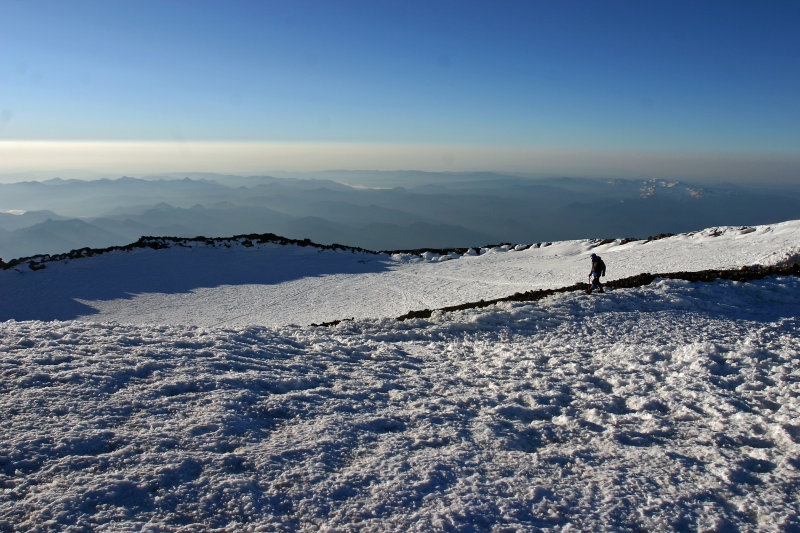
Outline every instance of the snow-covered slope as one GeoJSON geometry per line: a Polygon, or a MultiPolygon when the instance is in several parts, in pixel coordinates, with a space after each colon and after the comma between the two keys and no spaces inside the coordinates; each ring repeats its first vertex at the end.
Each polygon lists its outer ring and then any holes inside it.
{"type": "Polygon", "coordinates": [[[0,445],[0,528],[17,531],[434,531],[643,530],[788,531],[800,528],[797,503],[800,480],[800,336],[800,280],[780,277],[745,284],[665,282],[590,298],[576,293],[555,296],[536,304],[502,304],[486,310],[437,315],[428,321],[360,320],[329,328],[205,328],[177,326],[94,325],[78,322],[0,322],[3,426],[0,445]]]}
{"type": "Polygon", "coordinates": [[[558,531],[637,530],[792,531],[800,529],[800,277],[773,277],[751,282],[694,283],[660,280],[643,288],[614,290],[603,295],[559,294],[534,303],[512,303],[403,321],[388,318],[419,307],[437,307],[537,288],[552,288],[584,280],[591,250],[604,256],[611,279],[638,273],[774,264],[796,259],[800,222],[753,228],[720,228],[648,242],[566,242],[516,251],[490,250],[445,261],[438,257],[390,256],[275,245],[212,247],[197,243],[160,250],[137,250],[53,263],[36,272],[23,265],[0,272],[0,414],[0,531],[558,531]],[[290,324],[367,315],[329,328],[290,324]]]}
{"type": "Polygon", "coordinates": [[[646,273],[775,264],[800,254],[800,220],[767,226],[717,228],[651,241],[618,241],[602,244],[588,240],[543,243],[515,252],[512,247],[491,248],[477,255],[393,255],[269,243],[246,246],[235,242],[231,247],[213,246],[202,240],[155,250],[148,248],[108,253],[67,262],[50,262],[44,270],[30,271],[27,267],[0,271],[0,285],[6,294],[0,301],[0,319],[75,319],[139,324],[224,325],[305,325],[347,318],[396,317],[413,310],[444,307],[482,299],[493,299],[532,289],[555,288],[587,280],[590,252],[600,253],[608,267],[608,280],[646,273]]]}

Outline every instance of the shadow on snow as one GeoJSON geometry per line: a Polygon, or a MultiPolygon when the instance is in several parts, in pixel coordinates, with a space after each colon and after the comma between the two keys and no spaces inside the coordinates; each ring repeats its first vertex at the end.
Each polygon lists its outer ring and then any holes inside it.
{"type": "Polygon", "coordinates": [[[209,240],[201,246],[187,246],[188,239],[164,246],[140,246],[133,249],[115,249],[96,254],[89,260],[72,257],[45,258],[17,264],[0,272],[0,320],[67,320],[98,313],[96,309],[80,301],[105,301],[117,299],[129,299],[138,294],[157,293],[169,294],[186,293],[196,289],[224,286],[278,284],[304,278],[338,274],[377,273],[388,269],[387,256],[352,248],[311,245],[301,241],[275,243],[267,240],[271,246],[264,248],[238,242],[222,244],[209,240]]]}

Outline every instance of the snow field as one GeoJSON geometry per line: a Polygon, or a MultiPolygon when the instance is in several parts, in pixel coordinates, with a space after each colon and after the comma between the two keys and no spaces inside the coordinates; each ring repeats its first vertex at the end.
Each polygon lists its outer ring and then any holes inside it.
{"type": "Polygon", "coordinates": [[[470,251],[461,256],[426,253],[423,257],[407,254],[391,255],[272,244],[210,246],[202,242],[188,242],[161,250],[139,249],[129,252],[118,251],[75,260],[48,263],[44,270],[31,271],[26,266],[0,271],[0,320],[60,320],[77,319],[93,322],[189,325],[208,327],[262,325],[275,326],[316,324],[349,318],[393,318],[419,309],[432,309],[486,299],[495,299],[530,290],[557,288],[587,281],[590,252],[600,253],[608,266],[608,280],[648,273],[734,268],[754,264],[772,265],[794,260],[800,255],[800,220],[762,226],[713,228],[649,242],[617,240],[603,244],[589,240],[542,243],[540,247],[506,246],[470,251]]]}
{"type": "Polygon", "coordinates": [[[1,410],[7,430],[0,434],[0,528],[18,531],[405,531],[672,530],[776,531],[800,529],[797,501],[800,496],[800,338],[800,279],[773,278],[749,283],[658,281],[650,286],[589,297],[574,293],[557,295],[533,304],[504,304],[480,310],[435,315],[427,320],[361,319],[332,327],[210,327],[69,322],[8,321],[0,323],[1,410]]]}

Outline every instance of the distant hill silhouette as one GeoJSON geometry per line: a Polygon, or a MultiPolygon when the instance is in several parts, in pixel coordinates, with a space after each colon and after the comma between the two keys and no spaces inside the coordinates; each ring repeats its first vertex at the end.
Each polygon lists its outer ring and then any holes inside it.
{"type": "Polygon", "coordinates": [[[366,172],[330,171],[306,178],[244,177],[203,174],[177,179],[161,177],[157,179],[126,178],[88,181],[54,179],[49,181],[0,184],[0,256],[7,258],[62,252],[78,247],[103,247],[131,243],[143,235],[220,236],[250,233],[274,233],[297,239],[309,238],[319,243],[340,243],[372,249],[469,247],[488,242],[526,242],[626,235],[636,238],[663,232],[677,233],[716,225],[755,225],[800,218],[800,192],[796,188],[729,185],[703,186],[664,179],[641,180],[560,178],[534,179],[491,173],[366,172]],[[25,211],[23,215],[7,213],[25,211]]]}

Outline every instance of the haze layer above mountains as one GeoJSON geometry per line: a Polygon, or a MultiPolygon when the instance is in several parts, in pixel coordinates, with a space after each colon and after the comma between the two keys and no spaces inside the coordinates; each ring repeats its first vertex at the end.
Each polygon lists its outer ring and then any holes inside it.
{"type": "Polygon", "coordinates": [[[642,180],[559,178],[534,179],[490,173],[459,173],[332,171],[297,177],[248,177],[211,174],[186,174],[87,181],[54,179],[49,181],[0,184],[0,257],[7,259],[45,253],[58,253],[84,247],[104,247],[129,243],[144,235],[188,237],[270,233],[327,244],[336,243],[376,250],[465,247],[504,242],[525,243],[586,237],[644,237],[666,232],[676,233],[716,225],[755,225],[800,218],[800,189],[787,186],[723,185],[702,186],[665,179],[642,180]]]}

